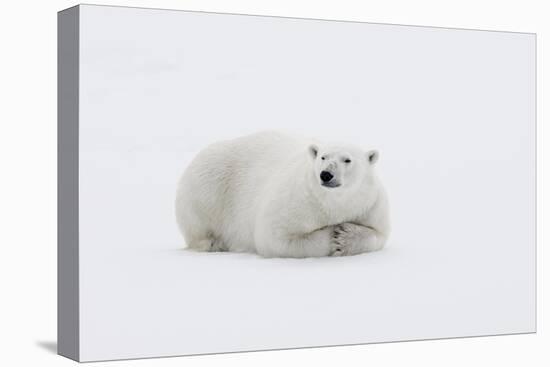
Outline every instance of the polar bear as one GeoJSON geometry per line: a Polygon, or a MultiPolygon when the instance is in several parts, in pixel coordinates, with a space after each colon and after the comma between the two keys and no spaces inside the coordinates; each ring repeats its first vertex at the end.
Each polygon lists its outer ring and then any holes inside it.
{"type": "Polygon", "coordinates": [[[350,145],[325,144],[275,131],[269,131],[215,143],[200,152],[185,170],[178,184],[176,202],[177,222],[189,249],[200,251],[228,251],[256,253],[265,257],[288,257],[297,258],[351,255],[378,250],[384,246],[389,233],[389,213],[386,193],[375,173],[374,167],[379,155],[376,150],[365,151],[350,145]]]}

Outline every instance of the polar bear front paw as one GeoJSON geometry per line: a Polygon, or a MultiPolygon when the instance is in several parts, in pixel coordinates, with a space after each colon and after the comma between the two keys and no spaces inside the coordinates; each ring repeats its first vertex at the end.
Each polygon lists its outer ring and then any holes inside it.
{"type": "Polygon", "coordinates": [[[348,254],[349,250],[353,243],[354,239],[354,233],[352,226],[355,225],[347,223],[343,223],[335,226],[332,235],[332,250],[329,256],[343,256],[348,254]]]}
{"type": "Polygon", "coordinates": [[[334,226],[332,242],[332,250],[330,256],[341,256],[348,255],[351,249],[354,245],[357,240],[357,232],[355,224],[347,223],[343,223],[338,225],[334,226]]]}

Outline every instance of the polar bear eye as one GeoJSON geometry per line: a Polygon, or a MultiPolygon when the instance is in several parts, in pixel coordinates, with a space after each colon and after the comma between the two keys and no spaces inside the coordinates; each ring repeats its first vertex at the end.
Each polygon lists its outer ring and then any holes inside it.
{"type": "Polygon", "coordinates": [[[344,162],[347,163],[351,163],[351,160],[349,159],[345,159],[344,162]]]}
{"type": "Polygon", "coordinates": [[[322,160],[326,160],[325,159],[324,155],[323,157],[321,157],[322,160]]]}

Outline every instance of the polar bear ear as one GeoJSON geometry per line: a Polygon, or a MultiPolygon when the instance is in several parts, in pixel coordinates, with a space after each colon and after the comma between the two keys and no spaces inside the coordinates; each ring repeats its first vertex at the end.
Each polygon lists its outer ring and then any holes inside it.
{"type": "Polygon", "coordinates": [[[309,152],[313,158],[316,158],[319,150],[318,146],[314,144],[313,144],[308,147],[309,152]]]}
{"type": "Polygon", "coordinates": [[[375,164],[378,160],[379,156],[379,152],[376,150],[371,150],[367,152],[367,158],[370,164],[375,164]]]}

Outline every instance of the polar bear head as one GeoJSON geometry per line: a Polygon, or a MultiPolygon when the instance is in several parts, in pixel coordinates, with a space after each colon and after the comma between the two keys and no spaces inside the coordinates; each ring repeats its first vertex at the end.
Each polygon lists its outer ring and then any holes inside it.
{"type": "Polygon", "coordinates": [[[326,189],[347,188],[352,188],[360,185],[373,175],[372,168],[377,161],[379,156],[378,151],[374,150],[365,151],[351,146],[325,146],[313,144],[309,146],[310,157],[313,161],[313,175],[314,179],[321,187],[326,189]]]}

